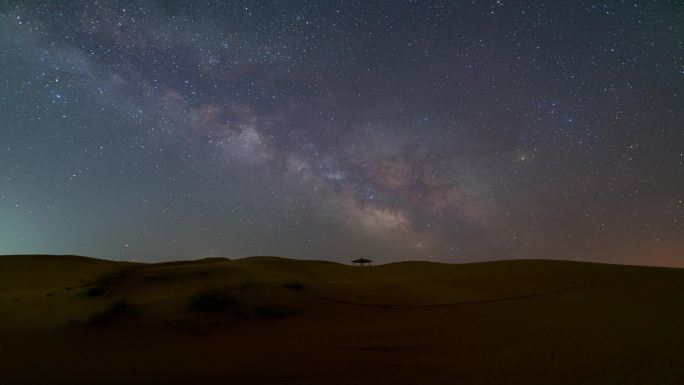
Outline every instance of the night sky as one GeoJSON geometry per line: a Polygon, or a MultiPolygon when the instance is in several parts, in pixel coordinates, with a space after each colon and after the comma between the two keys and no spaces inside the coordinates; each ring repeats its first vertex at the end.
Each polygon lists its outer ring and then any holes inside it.
{"type": "Polygon", "coordinates": [[[114,259],[144,261],[266,255],[346,261],[363,256],[381,262],[409,259],[460,262],[514,258],[555,258],[638,264],[684,266],[684,2],[680,1],[357,1],[139,1],[5,1],[0,4],[0,253],[67,253],[114,259]]]}

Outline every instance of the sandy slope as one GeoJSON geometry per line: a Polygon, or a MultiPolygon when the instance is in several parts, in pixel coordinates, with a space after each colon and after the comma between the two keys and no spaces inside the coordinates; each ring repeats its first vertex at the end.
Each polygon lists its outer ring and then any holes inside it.
{"type": "Polygon", "coordinates": [[[119,263],[66,256],[0,256],[0,384],[36,383],[103,384],[141,383],[153,384],[531,384],[684,384],[684,270],[552,261],[510,261],[461,265],[409,262],[366,268],[352,267],[329,262],[257,257],[231,261],[220,259],[148,265],[119,263]]]}

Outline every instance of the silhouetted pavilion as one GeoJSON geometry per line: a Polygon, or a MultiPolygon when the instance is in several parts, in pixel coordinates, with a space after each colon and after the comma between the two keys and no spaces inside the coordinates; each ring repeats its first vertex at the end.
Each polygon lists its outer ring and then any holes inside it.
{"type": "Polygon", "coordinates": [[[362,266],[363,266],[366,264],[370,266],[372,262],[372,260],[369,260],[364,258],[360,258],[351,261],[353,265],[357,265],[358,264],[362,266]]]}

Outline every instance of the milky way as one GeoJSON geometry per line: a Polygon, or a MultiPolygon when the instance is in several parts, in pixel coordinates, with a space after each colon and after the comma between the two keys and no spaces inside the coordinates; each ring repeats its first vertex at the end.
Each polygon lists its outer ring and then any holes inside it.
{"type": "Polygon", "coordinates": [[[0,253],[68,253],[126,260],[151,261],[222,256],[272,255],[345,261],[362,256],[384,262],[407,259],[459,262],[511,258],[557,258],[658,265],[684,265],[684,3],[677,1],[566,1],[517,3],[503,0],[474,2],[390,1],[277,1],[127,2],[9,1],[0,7],[0,253]]]}

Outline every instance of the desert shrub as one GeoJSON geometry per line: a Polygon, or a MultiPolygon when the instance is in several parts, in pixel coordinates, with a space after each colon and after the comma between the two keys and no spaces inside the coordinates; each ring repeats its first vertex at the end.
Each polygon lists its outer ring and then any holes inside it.
{"type": "Polygon", "coordinates": [[[86,291],[88,297],[96,297],[101,296],[105,294],[109,291],[109,288],[101,286],[95,286],[90,288],[86,291]]]}
{"type": "Polygon", "coordinates": [[[263,318],[268,318],[272,319],[277,318],[282,318],[291,315],[296,312],[295,310],[284,306],[274,305],[261,305],[263,306],[258,306],[254,308],[254,312],[259,316],[263,318]]]}
{"type": "Polygon", "coordinates": [[[151,275],[143,276],[141,280],[148,281],[155,281],[160,282],[177,281],[184,280],[203,279],[209,275],[207,271],[191,271],[187,272],[174,272],[156,273],[151,275]]]}
{"type": "Polygon", "coordinates": [[[215,289],[211,289],[198,293],[197,293],[190,298],[189,305],[192,310],[203,312],[226,312],[235,309],[239,303],[238,299],[225,292],[215,289]]]}
{"type": "Polygon", "coordinates": [[[100,312],[94,314],[89,318],[88,323],[94,325],[110,323],[114,321],[119,321],[128,318],[136,313],[136,309],[132,305],[128,304],[125,300],[121,300],[115,302],[108,308],[100,312]]]}
{"type": "Polygon", "coordinates": [[[266,284],[263,282],[249,279],[245,281],[239,286],[239,290],[244,291],[253,290],[263,288],[266,284]]]}
{"type": "Polygon", "coordinates": [[[284,287],[291,290],[300,291],[304,289],[304,285],[300,282],[297,281],[289,283],[284,283],[283,286],[284,287]]]}
{"type": "Polygon", "coordinates": [[[95,284],[101,286],[109,286],[125,278],[129,270],[125,268],[119,269],[107,272],[101,276],[96,280],[95,284]]]}

